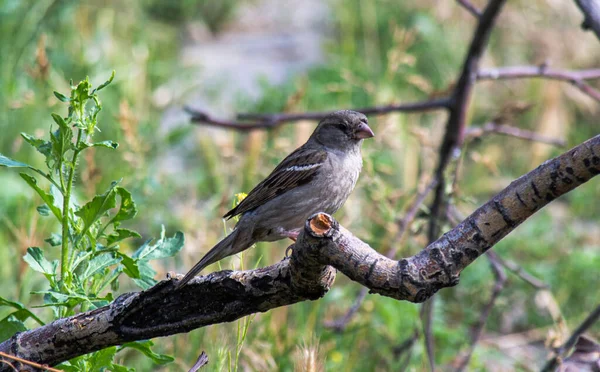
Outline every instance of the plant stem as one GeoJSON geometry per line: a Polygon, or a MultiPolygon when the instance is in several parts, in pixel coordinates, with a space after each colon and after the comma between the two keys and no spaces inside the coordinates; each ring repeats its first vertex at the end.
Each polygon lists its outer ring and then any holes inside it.
{"type": "Polygon", "coordinates": [[[69,170],[68,178],[66,186],[66,190],[63,200],[62,238],[61,253],[61,278],[66,286],[71,282],[71,278],[69,274],[69,243],[69,221],[70,199],[75,170],[80,150],[79,149],[83,130],[78,128],[78,133],[70,169],[69,170]]]}

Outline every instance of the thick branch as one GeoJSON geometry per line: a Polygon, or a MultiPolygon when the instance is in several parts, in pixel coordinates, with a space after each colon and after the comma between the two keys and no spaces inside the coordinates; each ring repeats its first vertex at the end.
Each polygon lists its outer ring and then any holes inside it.
{"type": "MultiPolygon", "coordinates": [[[[371,292],[402,300],[423,302],[442,288],[457,285],[461,271],[529,217],[549,202],[580,185],[600,173],[600,134],[519,178],[457,226],[414,256],[396,261],[381,255],[342,227],[328,215],[318,214],[309,219],[294,248],[291,257],[269,267],[247,271],[223,271],[196,278],[178,291],[174,290],[175,280],[163,281],[144,292],[124,294],[109,306],[55,321],[45,326],[17,334],[0,345],[0,351],[37,363],[53,365],[80,355],[125,342],[175,334],[212,324],[231,321],[247,315],[302,301],[318,299],[324,295],[333,283],[336,268],[353,280],[369,288],[371,292]]],[[[0,365],[0,372],[10,367],[0,365]]]]}

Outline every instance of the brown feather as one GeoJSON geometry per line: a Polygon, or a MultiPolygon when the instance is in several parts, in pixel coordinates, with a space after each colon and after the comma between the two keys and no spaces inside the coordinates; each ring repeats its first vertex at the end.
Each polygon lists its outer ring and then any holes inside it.
{"type": "Polygon", "coordinates": [[[260,183],[234,208],[224,215],[224,218],[230,218],[250,211],[262,205],[276,197],[288,191],[311,181],[316,174],[318,169],[325,161],[327,157],[327,152],[323,150],[308,149],[304,147],[300,147],[283,160],[271,173],[267,178],[260,183]]]}

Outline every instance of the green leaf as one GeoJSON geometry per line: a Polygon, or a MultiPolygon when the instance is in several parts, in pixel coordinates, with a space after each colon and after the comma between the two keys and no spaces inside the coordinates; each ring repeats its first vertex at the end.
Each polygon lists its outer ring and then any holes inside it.
{"type": "Polygon", "coordinates": [[[141,278],[140,277],[140,270],[138,266],[138,261],[132,258],[126,254],[121,252],[116,252],[116,255],[122,259],[121,263],[125,268],[124,270],[125,274],[132,278],[137,279],[141,278]]]}
{"type": "Polygon", "coordinates": [[[38,206],[36,209],[39,214],[44,217],[46,217],[50,215],[50,208],[45,204],[38,206]]]}
{"type": "Polygon", "coordinates": [[[72,130],[62,117],[58,114],[52,113],[52,117],[59,127],[56,131],[50,133],[52,148],[52,155],[57,161],[64,158],[65,153],[70,150],[74,146],[72,144],[73,132],[72,130]]]}
{"type": "Polygon", "coordinates": [[[110,370],[113,372],[135,372],[135,368],[131,368],[118,364],[111,364],[111,366],[110,370]]]}
{"type": "Polygon", "coordinates": [[[53,306],[56,307],[61,306],[70,307],[74,307],[82,303],[91,303],[87,296],[81,295],[76,293],[66,294],[51,290],[44,291],[34,291],[30,293],[35,294],[40,294],[44,295],[44,305],[33,306],[37,308],[49,307],[53,306]]]}
{"type": "Polygon", "coordinates": [[[85,271],[81,274],[80,279],[82,282],[86,280],[90,277],[104,269],[108,267],[119,263],[122,259],[119,257],[113,257],[113,255],[109,253],[105,253],[95,257],[89,261],[85,271]]]}
{"type": "Polygon", "coordinates": [[[109,79],[103,83],[99,86],[93,91],[94,93],[101,90],[110,84],[113,80],[115,76],[115,70],[113,70],[109,79]]]}
{"type": "Polygon", "coordinates": [[[43,139],[38,139],[30,135],[25,133],[21,133],[21,135],[25,140],[27,142],[32,146],[39,152],[45,156],[45,157],[49,157],[51,154],[52,150],[52,146],[50,141],[42,140],[43,139]]]}
{"type": "Polygon", "coordinates": [[[121,199],[120,209],[113,219],[113,222],[118,222],[128,220],[134,218],[137,214],[137,207],[135,203],[132,198],[131,193],[123,187],[118,187],[117,191],[121,199]]]}
{"type": "Polygon", "coordinates": [[[62,102],[69,102],[70,100],[70,98],[56,91],[53,92],[55,96],[56,97],[62,102]]]}
{"type": "Polygon", "coordinates": [[[37,180],[33,177],[25,173],[20,173],[20,176],[28,183],[30,187],[34,189],[46,204],[58,220],[62,222],[61,209],[57,205],[54,195],[52,195],[41,189],[37,184],[37,180]]]}
{"type": "Polygon", "coordinates": [[[108,190],[103,195],[97,195],[89,202],[74,213],[81,218],[84,224],[84,227],[82,231],[82,235],[85,235],[91,225],[101,217],[108,213],[108,211],[116,206],[116,194],[115,189],[118,182],[113,182],[108,190]]]}
{"type": "MultiPolygon", "coordinates": [[[[45,323],[33,313],[29,310],[24,305],[19,302],[10,301],[0,296],[0,307],[7,307],[16,309],[17,311],[11,313],[14,314],[21,314],[16,316],[18,319],[23,321],[27,318],[32,318],[41,325],[44,325],[45,323]],[[23,314],[27,315],[25,318],[23,314]]],[[[5,319],[8,315],[4,316],[0,319],[5,319]]]]}
{"type": "Polygon", "coordinates": [[[110,369],[113,363],[112,362],[115,356],[117,351],[117,347],[113,346],[93,353],[90,356],[88,360],[89,366],[88,370],[93,371],[101,371],[106,369],[110,369]]]}
{"type": "Polygon", "coordinates": [[[44,257],[43,252],[39,247],[29,247],[27,250],[27,254],[23,257],[32,269],[38,272],[51,276],[55,275],[56,266],[49,261],[44,257]]]}
{"type": "Polygon", "coordinates": [[[154,271],[147,261],[137,261],[137,265],[139,270],[139,278],[133,278],[133,281],[141,288],[145,290],[155,285],[158,282],[154,278],[156,271],[154,271]]]}
{"type": "Polygon", "coordinates": [[[27,330],[27,329],[23,322],[19,320],[12,316],[10,316],[0,321],[0,343],[8,339],[14,335],[18,332],[22,332],[27,330]]]}
{"type": "Polygon", "coordinates": [[[126,343],[119,347],[119,351],[126,347],[132,348],[137,350],[141,352],[145,355],[153,360],[157,364],[166,364],[174,361],[174,358],[168,355],[162,354],[158,354],[151,350],[151,347],[155,345],[152,341],[148,340],[144,341],[138,341],[126,343]]]}
{"type": "Polygon", "coordinates": [[[17,161],[0,154],[0,166],[13,167],[20,167],[31,168],[31,166],[27,164],[20,162],[17,161]]]}
{"type": "Polygon", "coordinates": [[[58,123],[59,129],[68,129],[69,127],[64,118],[59,115],[55,113],[50,114],[57,125],[58,123]]]}
{"type": "Polygon", "coordinates": [[[46,242],[50,245],[54,247],[56,246],[60,246],[62,243],[62,237],[61,235],[56,233],[52,233],[50,237],[44,240],[46,242]]]}
{"type": "Polygon", "coordinates": [[[103,147],[111,149],[116,149],[119,145],[118,143],[108,140],[104,141],[103,141],[95,143],[86,143],[84,142],[80,143],[79,148],[81,150],[92,147],[103,147]]]}
{"type": "Polygon", "coordinates": [[[141,238],[141,235],[135,231],[123,228],[116,228],[111,234],[107,236],[107,246],[110,246],[118,242],[131,237],[141,238]]]}
{"type": "Polygon", "coordinates": [[[141,260],[148,260],[171,257],[178,253],[183,248],[184,242],[184,236],[182,232],[177,231],[172,238],[165,238],[164,225],[161,233],[161,237],[156,244],[151,246],[148,241],[134,253],[133,258],[137,258],[141,260]]]}

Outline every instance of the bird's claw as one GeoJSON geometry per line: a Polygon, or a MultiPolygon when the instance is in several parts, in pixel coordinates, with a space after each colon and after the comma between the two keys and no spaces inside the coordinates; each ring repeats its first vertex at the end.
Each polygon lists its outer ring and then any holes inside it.
{"type": "Polygon", "coordinates": [[[293,244],[289,246],[288,246],[285,252],[285,258],[290,258],[291,256],[291,254],[293,250],[293,244]]]}

